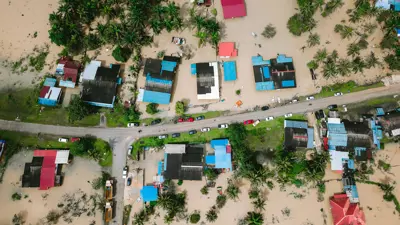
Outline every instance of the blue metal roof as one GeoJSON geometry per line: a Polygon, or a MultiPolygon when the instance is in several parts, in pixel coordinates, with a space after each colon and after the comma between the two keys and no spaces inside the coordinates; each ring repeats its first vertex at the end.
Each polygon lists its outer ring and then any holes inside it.
{"type": "Polygon", "coordinates": [[[57,80],[54,78],[46,78],[43,85],[44,86],[56,87],[55,86],[57,80]]]}
{"type": "Polygon", "coordinates": [[[162,174],[163,168],[163,163],[164,162],[160,161],[158,163],[158,169],[157,174],[160,175],[162,174]]]}
{"type": "Polygon", "coordinates": [[[376,108],[376,114],[377,116],[381,116],[385,115],[385,113],[383,109],[384,108],[376,108]]]}
{"type": "Polygon", "coordinates": [[[266,82],[257,82],[256,85],[256,89],[257,91],[270,90],[275,90],[275,86],[273,81],[268,81],[266,82]]]}
{"type": "Polygon", "coordinates": [[[368,150],[364,147],[354,147],[355,155],[357,156],[361,156],[361,152],[364,151],[368,150]]]}
{"type": "Polygon", "coordinates": [[[171,95],[170,93],[158,92],[153,91],[145,90],[143,96],[143,102],[155,103],[160,104],[169,104],[170,102],[171,95]]]}
{"type": "Polygon", "coordinates": [[[263,60],[263,57],[261,56],[252,56],[252,62],[253,66],[264,65],[268,65],[272,64],[270,62],[270,60],[263,60]]]}
{"type": "Polygon", "coordinates": [[[158,189],[153,186],[143,186],[142,190],[140,190],[140,195],[144,202],[156,201],[158,198],[158,189]]]}
{"type": "Polygon", "coordinates": [[[191,64],[191,75],[196,75],[197,73],[197,71],[196,64],[191,64]]]}
{"type": "Polygon", "coordinates": [[[150,73],[149,75],[148,73],[146,77],[146,82],[153,83],[158,83],[171,86],[172,84],[172,80],[165,80],[151,77],[150,73]]]}
{"type": "Polygon", "coordinates": [[[340,146],[345,147],[347,146],[347,133],[346,131],[343,123],[338,124],[334,123],[329,123],[327,124],[328,128],[328,146],[329,150],[336,150],[336,146],[340,146]]]}
{"type": "Polygon", "coordinates": [[[164,171],[167,170],[167,158],[168,154],[166,153],[164,153],[164,171]]]}
{"type": "Polygon", "coordinates": [[[295,81],[293,80],[285,80],[283,81],[282,82],[282,87],[294,87],[295,85],[295,81]]]}
{"type": "Polygon", "coordinates": [[[216,160],[215,159],[215,155],[206,155],[205,158],[205,163],[208,165],[214,165],[216,160]]]}
{"type": "Polygon", "coordinates": [[[229,140],[227,139],[213,139],[215,140],[211,140],[210,144],[212,148],[215,148],[215,146],[219,146],[221,145],[225,146],[229,144],[229,140]]]}
{"type": "Polygon", "coordinates": [[[281,54],[277,56],[277,62],[280,63],[284,63],[293,62],[293,61],[292,57],[286,57],[286,55],[282,54],[281,54]]]}
{"type": "Polygon", "coordinates": [[[223,62],[224,76],[224,81],[233,81],[237,79],[236,62],[234,61],[223,62]]]}
{"type": "Polygon", "coordinates": [[[371,120],[370,122],[370,126],[373,133],[373,141],[376,146],[378,150],[381,149],[380,145],[380,141],[383,137],[383,134],[381,126],[376,125],[375,120],[371,120]]]}
{"type": "Polygon", "coordinates": [[[288,127],[289,128],[296,128],[307,129],[308,127],[308,123],[305,121],[300,121],[288,120],[284,120],[284,128],[288,127]]]}
{"type": "MultiPolygon", "coordinates": [[[[356,185],[346,185],[345,187],[344,185],[344,190],[347,191],[349,191],[351,194],[351,198],[356,199],[360,198],[359,197],[358,192],[356,185]]],[[[349,197],[350,199],[350,196],[349,197]]]]}
{"type": "Polygon", "coordinates": [[[175,68],[177,64],[176,62],[168,61],[163,60],[161,63],[161,71],[167,71],[174,72],[175,68]]]}
{"type": "Polygon", "coordinates": [[[269,67],[265,67],[267,66],[263,67],[262,68],[262,72],[264,76],[264,78],[269,79],[270,79],[270,72],[269,67]]]}
{"type": "Polygon", "coordinates": [[[347,134],[347,132],[345,128],[343,123],[338,124],[334,123],[329,123],[327,124],[328,128],[328,133],[329,131],[332,135],[333,133],[340,134],[347,134]]]}
{"type": "MultiPolygon", "coordinates": [[[[215,139],[210,142],[212,148],[214,148],[215,152],[215,168],[225,169],[229,169],[231,172],[232,168],[231,153],[228,153],[227,151],[227,147],[229,144],[229,140],[227,139],[215,139]]],[[[208,159],[212,161],[212,158],[208,159]]]]}
{"type": "Polygon", "coordinates": [[[314,148],[314,128],[307,128],[307,148],[314,148]]]}
{"type": "Polygon", "coordinates": [[[347,160],[348,168],[354,170],[355,169],[355,165],[354,160],[350,159],[347,160]]]}
{"type": "Polygon", "coordinates": [[[54,100],[46,98],[39,98],[38,100],[38,104],[42,105],[51,106],[56,106],[57,104],[57,100],[54,100]]]}

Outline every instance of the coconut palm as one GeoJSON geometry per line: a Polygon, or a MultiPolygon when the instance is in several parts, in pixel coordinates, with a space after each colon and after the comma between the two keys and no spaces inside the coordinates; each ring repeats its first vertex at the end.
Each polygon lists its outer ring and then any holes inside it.
{"type": "Polygon", "coordinates": [[[328,54],[326,48],[322,49],[319,49],[315,55],[314,56],[314,60],[318,63],[322,62],[326,59],[328,54]]]}
{"type": "Polygon", "coordinates": [[[310,69],[316,69],[320,66],[319,65],[315,60],[311,60],[311,61],[307,63],[307,67],[310,69]]]}
{"type": "Polygon", "coordinates": [[[246,217],[245,219],[248,225],[262,225],[264,220],[263,219],[263,215],[261,213],[253,212],[248,212],[246,217]]]}
{"type": "Polygon", "coordinates": [[[371,23],[367,23],[363,25],[364,32],[370,35],[371,34],[376,30],[377,26],[376,24],[371,23]]]}
{"type": "Polygon", "coordinates": [[[352,65],[350,61],[346,59],[340,59],[337,64],[337,68],[338,74],[340,74],[342,76],[347,76],[351,71],[352,65]]]}
{"type": "Polygon", "coordinates": [[[259,197],[254,201],[252,203],[256,211],[261,211],[265,209],[266,202],[265,199],[259,197]]]}
{"type": "Polygon", "coordinates": [[[215,222],[218,217],[216,210],[213,208],[209,210],[206,214],[206,220],[209,222],[215,222]]]}
{"type": "Polygon", "coordinates": [[[195,37],[199,38],[198,43],[198,47],[199,47],[203,46],[206,42],[207,38],[207,34],[205,32],[199,31],[195,34],[195,37]]]}
{"type": "Polygon", "coordinates": [[[311,47],[315,46],[320,44],[320,36],[318,34],[314,34],[310,33],[310,34],[307,41],[308,46],[311,47]]]}
{"type": "Polygon", "coordinates": [[[340,33],[342,39],[347,39],[345,38],[349,39],[353,36],[354,32],[354,29],[352,27],[340,24],[336,24],[334,30],[336,33],[340,33]]]}
{"type": "Polygon", "coordinates": [[[347,48],[347,55],[350,56],[354,57],[360,54],[360,46],[359,46],[355,43],[351,43],[347,48]]]}
{"type": "Polygon", "coordinates": [[[367,40],[365,38],[361,38],[357,44],[361,50],[366,49],[368,48],[368,44],[369,44],[367,40]]]}
{"type": "Polygon", "coordinates": [[[230,181],[226,190],[226,193],[229,198],[234,199],[238,198],[238,194],[240,193],[239,186],[238,188],[235,184],[234,185],[232,181],[230,181]]]}
{"type": "Polygon", "coordinates": [[[274,37],[276,34],[276,29],[272,24],[268,24],[264,29],[265,30],[261,33],[262,37],[263,35],[264,37],[269,39],[274,37]]]}
{"type": "Polygon", "coordinates": [[[248,192],[248,194],[250,199],[254,199],[258,198],[260,194],[260,190],[258,188],[254,187],[248,192]]]}
{"type": "Polygon", "coordinates": [[[336,62],[339,56],[338,57],[338,53],[337,50],[333,50],[331,54],[329,55],[329,59],[335,62],[336,62]]]}
{"type": "Polygon", "coordinates": [[[335,77],[338,73],[336,66],[336,65],[333,61],[329,61],[325,63],[323,67],[323,75],[326,79],[327,78],[335,77]]]}
{"type": "Polygon", "coordinates": [[[216,204],[218,208],[223,208],[223,206],[225,206],[227,198],[226,199],[226,195],[218,195],[216,200],[216,204]]]}
{"type": "Polygon", "coordinates": [[[357,57],[353,60],[352,65],[352,69],[354,73],[356,73],[361,72],[361,74],[366,66],[365,62],[363,61],[361,57],[357,57]]]}
{"type": "Polygon", "coordinates": [[[375,54],[372,52],[369,53],[371,54],[367,56],[365,60],[366,65],[366,69],[367,67],[368,69],[372,67],[376,68],[376,65],[380,65],[381,64],[378,58],[376,58],[375,54]]]}

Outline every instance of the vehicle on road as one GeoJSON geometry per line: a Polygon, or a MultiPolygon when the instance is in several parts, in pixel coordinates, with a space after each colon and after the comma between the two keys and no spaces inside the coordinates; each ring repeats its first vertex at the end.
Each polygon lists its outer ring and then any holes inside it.
{"type": "Polygon", "coordinates": [[[309,100],[314,100],[315,99],[314,96],[310,96],[306,97],[307,102],[309,100]]]}
{"type": "Polygon", "coordinates": [[[338,92],[334,93],[334,96],[342,96],[344,94],[341,92],[338,92]]]}
{"type": "Polygon", "coordinates": [[[188,117],[190,118],[186,118],[185,122],[194,122],[194,118],[192,117],[188,117]]]}
{"type": "Polygon", "coordinates": [[[180,133],[173,133],[172,136],[172,138],[176,138],[180,137],[180,133]]]}
{"type": "Polygon", "coordinates": [[[133,148],[131,144],[128,148],[128,156],[131,155],[132,150],[133,148]]]}
{"type": "Polygon", "coordinates": [[[201,115],[202,116],[198,116],[194,119],[197,121],[206,119],[205,118],[205,117],[201,115]]]}
{"type": "Polygon", "coordinates": [[[195,130],[190,130],[189,133],[189,135],[193,135],[197,133],[197,131],[195,130]]]}
{"type": "Polygon", "coordinates": [[[218,127],[220,129],[225,129],[229,127],[229,125],[225,123],[226,124],[219,124],[218,127]]]}
{"type": "Polygon", "coordinates": [[[180,117],[178,120],[179,123],[186,122],[194,122],[194,118],[192,117],[186,118],[180,117]]]}
{"type": "Polygon", "coordinates": [[[105,187],[105,199],[108,200],[112,200],[113,198],[113,180],[106,180],[105,187]]]}
{"type": "Polygon", "coordinates": [[[335,104],[331,105],[330,104],[327,108],[330,110],[334,110],[338,108],[339,107],[335,104]]]}
{"type": "Polygon", "coordinates": [[[160,135],[159,134],[158,139],[164,139],[168,137],[168,134],[162,134],[164,135],[160,135]]]}
{"type": "Polygon", "coordinates": [[[269,106],[262,106],[261,109],[263,111],[265,111],[269,109],[269,106]]]}
{"type": "Polygon", "coordinates": [[[212,129],[209,127],[205,127],[201,129],[201,132],[208,132],[212,129]]]}
{"type": "Polygon", "coordinates": [[[151,125],[155,125],[161,123],[161,119],[156,119],[152,121],[151,124],[151,125]]]}
{"type": "Polygon", "coordinates": [[[127,124],[127,127],[138,127],[140,124],[137,122],[131,122],[127,124]]]}
{"type": "Polygon", "coordinates": [[[292,113],[288,113],[283,116],[286,118],[288,118],[293,116],[292,113]]]}
{"type": "Polygon", "coordinates": [[[128,171],[128,166],[125,166],[123,169],[123,171],[122,178],[125,179],[126,179],[128,171]]]}
{"type": "Polygon", "coordinates": [[[325,114],[323,110],[322,109],[320,110],[314,112],[316,113],[314,113],[317,120],[319,120],[323,118],[325,118],[325,114]]]}
{"type": "Polygon", "coordinates": [[[253,124],[254,127],[258,125],[260,122],[260,120],[256,120],[253,124]]]}
{"type": "Polygon", "coordinates": [[[341,106],[343,107],[344,112],[347,112],[348,110],[346,105],[341,106]]]}
{"type": "Polygon", "coordinates": [[[270,116],[271,117],[267,117],[266,120],[267,121],[275,120],[274,119],[274,117],[270,116]]]}
{"type": "Polygon", "coordinates": [[[60,138],[59,137],[58,142],[67,143],[68,142],[68,138],[60,138]]]}
{"type": "Polygon", "coordinates": [[[80,138],[78,137],[73,137],[69,140],[72,142],[75,142],[80,141],[80,138]]]}
{"type": "Polygon", "coordinates": [[[254,123],[254,120],[247,120],[242,123],[245,125],[249,125],[254,123]]]}
{"type": "Polygon", "coordinates": [[[113,212],[112,207],[113,209],[112,204],[112,202],[110,201],[111,202],[106,202],[105,206],[104,219],[106,223],[109,223],[112,219],[113,212]]]}
{"type": "Polygon", "coordinates": [[[132,178],[130,176],[127,180],[127,186],[131,186],[132,178]]]}

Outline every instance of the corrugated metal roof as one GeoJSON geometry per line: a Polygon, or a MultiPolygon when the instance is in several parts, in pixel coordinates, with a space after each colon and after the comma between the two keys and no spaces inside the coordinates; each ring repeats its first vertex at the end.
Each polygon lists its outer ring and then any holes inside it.
{"type": "Polygon", "coordinates": [[[230,62],[225,62],[223,63],[224,77],[224,81],[233,81],[237,79],[236,66],[236,62],[234,61],[228,61],[230,62]]]}
{"type": "Polygon", "coordinates": [[[330,150],[329,153],[330,154],[331,170],[338,171],[342,171],[343,169],[343,160],[345,159],[349,159],[348,152],[343,152],[332,150],[330,150]]]}
{"type": "Polygon", "coordinates": [[[101,65],[101,61],[97,61],[93,60],[88,64],[87,64],[84,70],[82,75],[84,80],[94,80],[96,75],[97,70],[101,65]]]}
{"type": "Polygon", "coordinates": [[[56,155],[55,162],[57,164],[68,164],[69,152],[69,150],[58,150],[56,155]]]}
{"type": "Polygon", "coordinates": [[[144,90],[143,94],[143,98],[142,101],[145,102],[161,104],[169,104],[170,102],[171,95],[170,93],[158,92],[154,91],[144,90]]]}
{"type": "Polygon", "coordinates": [[[225,169],[229,169],[231,171],[232,169],[231,154],[226,152],[226,146],[216,146],[215,149],[215,168],[225,169]]]}
{"type": "Polygon", "coordinates": [[[284,128],[296,128],[307,129],[308,127],[308,123],[306,121],[302,121],[288,120],[284,120],[284,128]]]}
{"type": "Polygon", "coordinates": [[[307,148],[314,148],[314,128],[307,128],[307,137],[308,139],[307,144],[307,148]]]}
{"type": "Polygon", "coordinates": [[[229,144],[229,140],[227,139],[213,139],[215,140],[211,140],[210,144],[212,148],[215,148],[215,146],[219,146],[220,145],[225,146],[229,144]]]}
{"type": "Polygon", "coordinates": [[[270,90],[275,90],[275,85],[273,81],[268,81],[266,82],[257,82],[256,85],[256,89],[257,91],[270,90]]]}
{"type": "Polygon", "coordinates": [[[54,78],[46,78],[43,85],[44,86],[54,87],[56,83],[57,80],[54,78]]]}
{"type": "Polygon", "coordinates": [[[140,190],[140,195],[144,202],[156,201],[158,198],[158,189],[153,186],[143,186],[142,190],[140,190]]]}
{"type": "Polygon", "coordinates": [[[214,165],[216,160],[215,159],[215,155],[206,155],[205,158],[205,163],[208,165],[214,165]]]}
{"type": "Polygon", "coordinates": [[[328,118],[328,124],[340,124],[341,120],[340,118],[328,118]]]}
{"type": "Polygon", "coordinates": [[[186,145],[184,144],[166,144],[165,147],[165,153],[170,154],[183,154],[185,153],[186,145]]]}

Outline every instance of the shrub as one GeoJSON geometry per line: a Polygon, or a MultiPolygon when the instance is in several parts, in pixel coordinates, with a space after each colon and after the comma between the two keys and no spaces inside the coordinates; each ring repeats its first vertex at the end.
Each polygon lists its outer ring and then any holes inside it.
{"type": "Polygon", "coordinates": [[[261,33],[262,37],[263,35],[264,37],[269,39],[274,37],[275,36],[277,32],[276,33],[276,29],[272,24],[268,24],[264,29],[265,30],[261,33]]]}
{"type": "Polygon", "coordinates": [[[237,89],[235,93],[237,94],[235,95],[240,95],[241,94],[241,90],[239,89],[238,90],[237,89]]]}
{"type": "Polygon", "coordinates": [[[114,58],[116,60],[120,62],[124,62],[128,61],[129,57],[131,56],[132,52],[129,48],[124,48],[118,45],[114,50],[113,49],[112,55],[114,58]]]}
{"type": "Polygon", "coordinates": [[[11,196],[13,201],[16,201],[21,200],[22,196],[22,194],[16,192],[11,195],[13,196],[11,196]]]}
{"type": "Polygon", "coordinates": [[[147,105],[146,108],[146,112],[151,115],[153,115],[159,112],[158,108],[158,104],[154,103],[151,103],[147,105]]]}
{"type": "Polygon", "coordinates": [[[195,213],[191,214],[189,220],[190,218],[190,223],[195,224],[199,222],[201,217],[199,213],[197,212],[193,212],[195,213]]]}
{"type": "Polygon", "coordinates": [[[206,185],[202,187],[200,191],[203,195],[207,195],[208,193],[208,188],[206,185]]]}
{"type": "Polygon", "coordinates": [[[163,58],[165,54],[165,50],[162,50],[157,53],[157,58],[163,58]]]}
{"type": "Polygon", "coordinates": [[[73,123],[74,122],[80,120],[81,120],[86,116],[90,114],[90,106],[86,103],[78,96],[73,96],[68,107],[67,106],[68,118],[69,122],[73,123]]]}
{"type": "Polygon", "coordinates": [[[176,102],[175,109],[176,114],[178,115],[182,115],[184,114],[186,110],[185,103],[181,101],[177,101],[179,102],[176,102]]]}
{"type": "Polygon", "coordinates": [[[213,16],[217,16],[217,9],[213,8],[211,11],[211,13],[213,16]]]}
{"type": "Polygon", "coordinates": [[[221,209],[222,208],[225,206],[227,199],[226,195],[218,195],[216,199],[216,203],[217,207],[221,209]]]}

